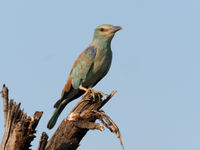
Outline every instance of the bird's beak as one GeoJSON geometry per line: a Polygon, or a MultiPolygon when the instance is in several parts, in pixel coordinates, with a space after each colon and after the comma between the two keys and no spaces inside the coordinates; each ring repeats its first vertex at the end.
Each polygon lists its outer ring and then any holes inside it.
{"type": "Polygon", "coordinates": [[[114,33],[122,29],[122,27],[118,26],[113,26],[113,29],[112,29],[114,33]]]}

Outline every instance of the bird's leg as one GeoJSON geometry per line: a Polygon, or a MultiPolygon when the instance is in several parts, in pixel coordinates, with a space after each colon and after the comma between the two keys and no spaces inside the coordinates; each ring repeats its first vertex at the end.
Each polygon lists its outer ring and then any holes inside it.
{"type": "Polygon", "coordinates": [[[91,88],[86,88],[81,85],[80,84],[79,89],[86,91],[85,92],[85,93],[83,96],[83,97],[90,91],[91,91],[93,99],[95,100],[95,94],[97,94],[97,92],[91,88]]]}
{"type": "Polygon", "coordinates": [[[80,84],[79,89],[86,91],[86,93],[84,95],[89,91],[91,91],[93,97],[95,100],[95,95],[98,95],[99,100],[101,98],[99,94],[99,93],[103,95],[107,95],[101,91],[95,91],[94,89],[90,88],[86,88],[81,85],[80,84]]]}
{"type": "Polygon", "coordinates": [[[88,89],[84,87],[81,85],[80,84],[79,89],[86,91],[85,92],[83,96],[84,98],[85,94],[87,94],[90,90],[90,88],[88,88],[88,89]]]}

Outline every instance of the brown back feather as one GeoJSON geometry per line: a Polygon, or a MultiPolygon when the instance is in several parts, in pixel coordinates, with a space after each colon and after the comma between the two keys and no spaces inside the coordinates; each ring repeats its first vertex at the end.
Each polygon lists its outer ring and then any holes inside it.
{"type": "MultiPolygon", "coordinates": [[[[77,65],[79,61],[84,55],[87,49],[83,51],[79,56],[74,63],[74,64],[70,72],[70,74],[68,79],[63,90],[62,91],[61,98],[54,104],[54,108],[58,108],[61,102],[65,99],[68,94],[72,89],[73,88],[72,85],[72,81],[71,74],[73,70],[77,65]]],[[[80,92],[71,99],[73,99],[77,98],[83,94],[85,92],[80,92]]]]}

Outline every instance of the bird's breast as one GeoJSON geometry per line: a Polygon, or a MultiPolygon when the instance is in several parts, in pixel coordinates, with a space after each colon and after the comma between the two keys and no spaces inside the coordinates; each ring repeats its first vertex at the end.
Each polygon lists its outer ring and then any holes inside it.
{"type": "Polygon", "coordinates": [[[86,84],[88,85],[85,85],[90,87],[94,85],[92,84],[94,84],[99,80],[105,76],[109,70],[111,64],[112,58],[112,51],[110,50],[107,50],[103,51],[97,51],[97,52],[94,62],[93,67],[92,67],[90,72],[89,72],[85,81],[86,84]]]}

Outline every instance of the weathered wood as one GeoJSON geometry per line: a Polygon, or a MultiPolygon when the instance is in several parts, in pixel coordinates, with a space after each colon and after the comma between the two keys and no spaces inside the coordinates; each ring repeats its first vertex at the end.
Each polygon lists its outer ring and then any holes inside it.
{"type": "Polygon", "coordinates": [[[4,126],[6,127],[7,118],[8,110],[8,98],[9,100],[8,95],[9,91],[5,84],[4,84],[1,92],[3,100],[3,104],[4,118],[5,122],[4,120],[5,124],[4,126]]]}
{"type": "Polygon", "coordinates": [[[48,134],[47,136],[46,132],[43,132],[41,137],[39,145],[38,150],[44,150],[46,146],[48,138],[48,134]]]}
{"type": "MultiPolygon", "coordinates": [[[[104,130],[104,126],[108,128],[112,132],[116,134],[119,139],[123,149],[123,145],[121,137],[120,132],[117,126],[103,110],[100,110],[112,97],[116,92],[115,90],[103,100],[101,93],[92,93],[92,89],[91,91],[87,92],[74,108],[71,111],[67,117],[63,120],[58,128],[54,134],[48,142],[48,136],[44,131],[42,134],[38,148],[38,150],[76,150],[79,144],[82,139],[86,134],[88,130],[92,130],[96,129],[102,131],[104,130]],[[96,119],[99,119],[103,124],[95,123],[96,119]]],[[[0,146],[0,150],[29,150],[31,145],[31,141],[35,138],[36,128],[38,124],[43,113],[36,111],[33,116],[29,116],[22,110],[20,108],[21,103],[17,104],[12,100],[9,100],[8,96],[8,89],[4,84],[1,92],[4,103],[4,111],[5,125],[5,129],[2,141],[0,146]]]]}
{"type": "MultiPolygon", "coordinates": [[[[92,112],[95,111],[99,112],[99,109],[103,107],[116,92],[117,91],[113,91],[111,94],[106,97],[106,99],[102,100],[102,96],[100,94],[95,96],[95,98],[93,97],[91,93],[87,93],[82,99],[72,110],[69,114],[66,119],[63,120],[58,128],[54,134],[48,142],[45,150],[76,150],[79,145],[80,142],[85,135],[89,129],[97,129],[102,131],[104,130],[103,126],[99,124],[94,122],[100,115],[97,113],[92,112]]],[[[111,131],[114,132],[114,130],[111,131]]]]}
{"type": "MultiPolygon", "coordinates": [[[[31,144],[30,145],[31,142],[35,137],[34,133],[36,133],[35,127],[36,128],[41,117],[43,112],[40,112],[36,111],[34,115],[30,117],[22,110],[20,108],[21,103],[17,104],[12,100],[8,101],[8,106],[4,105],[5,108],[3,109],[6,110],[7,108],[7,117],[5,120],[5,128],[4,133],[1,144],[0,149],[3,150],[27,150],[30,148],[31,144]]],[[[4,85],[3,87],[2,94],[3,100],[6,99],[8,99],[8,93],[5,95],[3,94],[4,88],[8,88],[4,85]]]]}

